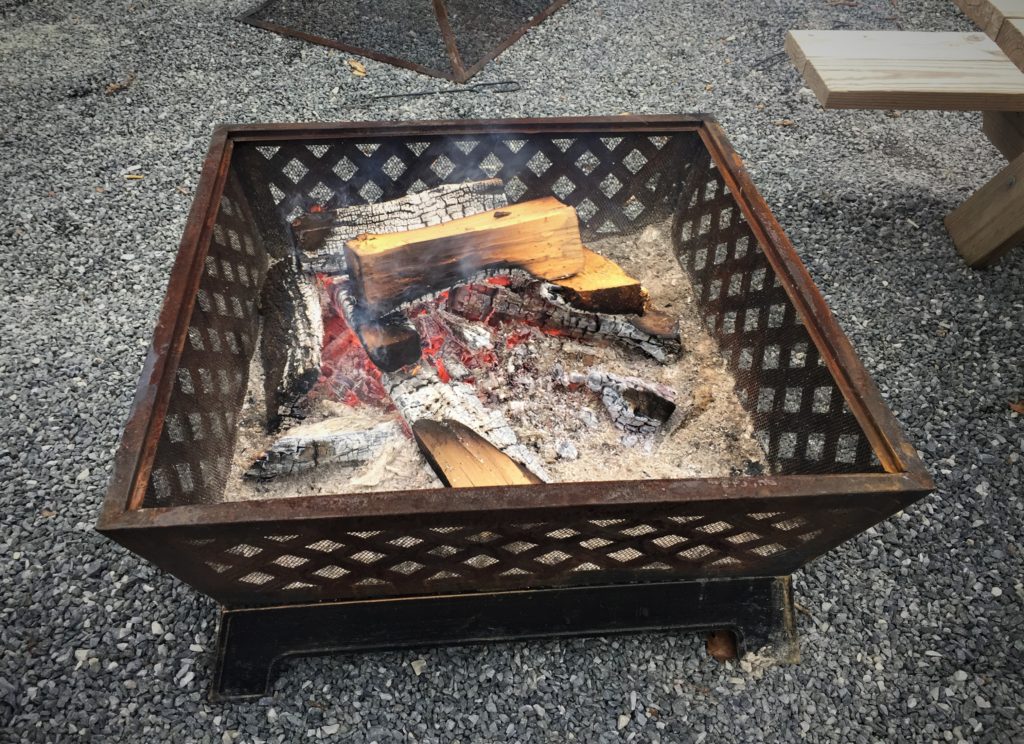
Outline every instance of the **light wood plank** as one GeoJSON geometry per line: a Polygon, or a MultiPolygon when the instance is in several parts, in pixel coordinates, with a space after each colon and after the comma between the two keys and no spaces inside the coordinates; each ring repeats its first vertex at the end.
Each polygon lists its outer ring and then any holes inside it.
{"type": "Polygon", "coordinates": [[[990,36],[996,38],[1005,20],[1009,18],[1024,18],[1024,0],[954,0],[955,3],[967,16],[971,20],[990,36]]]}
{"type": "Polygon", "coordinates": [[[849,58],[845,59],[809,59],[803,73],[809,85],[825,108],[962,110],[977,111],[1024,111],[1024,73],[1008,61],[959,61],[849,58]]]}
{"type": "Polygon", "coordinates": [[[1011,61],[1019,68],[1024,69],[1024,19],[1007,19],[1002,25],[996,37],[996,43],[1011,61]]]}
{"type": "Polygon", "coordinates": [[[1005,56],[994,41],[981,33],[836,30],[792,30],[787,33],[785,47],[797,69],[802,71],[802,63],[808,60],[813,62],[824,59],[845,60],[917,60],[981,62],[990,61],[1005,61],[1005,56]]]}
{"type": "Polygon", "coordinates": [[[997,149],[1009,160],[1013,160],[1024,151],[1024,113],[1016,112],[987,112],[983,113],[983,132],[997,149]]]}
{"type": "Polygon", "coordinates": [[[996,176],[977,191],[964,203],[945,218],[945,224],[958,250],[968,264],[976,267],[989,265],[1010,249],[1024,240],[1024,155],[1019,155],[996,176]]]}

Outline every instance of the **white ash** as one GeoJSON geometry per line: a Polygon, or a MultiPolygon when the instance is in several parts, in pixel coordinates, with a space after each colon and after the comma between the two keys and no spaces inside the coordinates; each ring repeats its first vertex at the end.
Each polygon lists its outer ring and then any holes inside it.
{"type": "Polygon", "coordinates": [[[471,429],[547,483],[551,478],[537,457],[527,448],[521,446],[516,434],[501,409],[485,407],[474,387],[462,382],[443,382],[433,370],[422,364],[384,375],[385,386],[394,405],[405,420],[411,425],[422,419],[441,421],[447,419],[458,421],[471,429]]]}

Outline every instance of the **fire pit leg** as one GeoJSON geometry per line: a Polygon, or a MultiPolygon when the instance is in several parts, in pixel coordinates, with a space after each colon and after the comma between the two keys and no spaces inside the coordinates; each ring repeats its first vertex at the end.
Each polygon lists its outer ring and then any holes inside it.
{"type": "Polygon", "coordinates": [[[222,610],[212,699],[239,699],[266,696],[279,661],[290,656],[309,655],[535,638],[577,636],[670,629],[696,632],[725,628],[737,633],[740,654],[757,652],[780,663],[796,663],[798,658],[790,577],[746,578],[596,586],[493,593],[414,597],[391,600],[354,601],[263,608],[222,610]]]}

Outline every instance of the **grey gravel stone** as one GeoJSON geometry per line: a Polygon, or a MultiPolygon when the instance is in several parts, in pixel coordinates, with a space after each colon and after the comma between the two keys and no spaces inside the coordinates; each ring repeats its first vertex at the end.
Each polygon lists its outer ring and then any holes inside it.
{"type": "Polygon", "coordinates": [[[941,219],[1005,163],[982,135],[977,113],[822,111],[781,52],[787,28],[974,29],[948,0],[767,1],[574,0],[483,70],[477,81],[519,79],[521,92],[366,101],[368,95],[447,88],[451,85],[366,59],[366,78],[352,76],[346,54],[280,37],[233,20],[258,1],[109,3],[0,0],[0,297],[0,473],[0,742],[106,741],[289,742],[313,738],[359,742],[624,741],[1014,742],[1024,740],[1020,703],[1024,696],[1022,472],[1024,417],[1010,413],[1007,402],[1023,398],[1024,251],[1014,252],[992,271],[972,271],[958,260],[941,219]],[[881,390],[937,478],[938,493],[810,564],[795,577],[803,662],[783,668],[715,664],[705,656],[699,636],[679,633],[519,643],[286,661],[270,698],[246,705],[208,702],[215,644],[215,605],[91,531],[212,130],[217,123],[626,113],[711,112],[719,118],[881,390]],[[126,89],[106,96],[106,85],[131,79],[126,89]],[[428,663],[419,677],[409,667],[419,657],[428,663]]]}

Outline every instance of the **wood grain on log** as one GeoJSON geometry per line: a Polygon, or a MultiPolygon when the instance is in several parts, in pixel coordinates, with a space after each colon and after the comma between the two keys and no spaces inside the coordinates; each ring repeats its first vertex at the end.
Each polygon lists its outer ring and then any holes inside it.
{"type": "Polygon", "coordinates": [[[566,301],[580,309],[606,313],[643,315],[647,296],[639,281],[630,276],[617,264],[604,256],[584,247],[584,265],[580,272],[568,278],[552,282],[563,288],[566,301]]]}
{"type": "Polygon", "coordinates": [[[367,232],[376,234],[401,232],[430,226],[507,206],[508,202],[503,190],[503,182],[497,178],[454,184],[447,184],[392,200],[372,204],[354,205],[317,213],[304,214],[294,220],[292,225],[298,246],[306,255],[310,268],[321,273],[343,273],[345,269],[344,246],[347,241],[367,232]]]}
{"type": "Polygon", "coordinates": [[[322,313],[318,290],[312,279],[303,274],[291,259],[282,259],[269,269],[262,290],[260,302],[263,319],[261,338],[261,358],[263,366],[268,431],[277,431],[283,417],[301,417],[300,404],[319,377],[323,336],[322,313]]]}
{"type": "Polygon", "coordinates": [[[325,466],[346,467],[356,466],[370,461],[390,438],[403,436],[397,421],[389,421],[365,430],[349,430],[344,419],[333,418],[314,424],[296,426],[271,446],[244,474],[248,478],[263,480],[302,473],[325,466]]]}
{"type": "Polygon", "coordinates": [[[452,420],[436,421],[423,419],[414,423],[412,429],[418,445],[440,479],[449,487],[499,486],[537,484],[543,482],[538,477],[503,453],[471,429],[457,421],[452,420]]]}
{"type": "Polygon", "coordinates": [[[358,302],[374,315],[382,315],[413,299],[451,286],[482,270],[501,267],[520,268],[539,278],[552,280],[566,278],[582,270],[584,262],[577,212],[551,196],[421,229],[399,233],[362,235],[346,243],[346,259],[358,302]]]}

